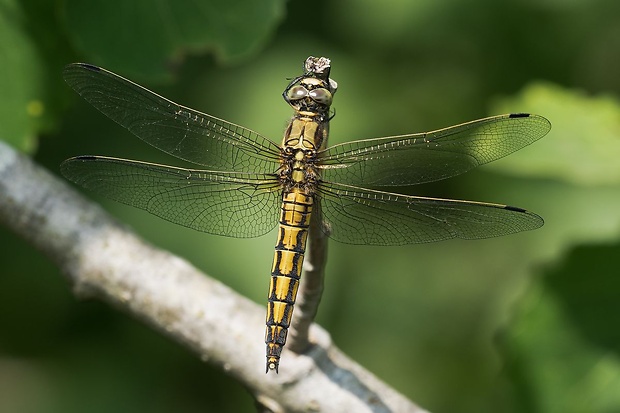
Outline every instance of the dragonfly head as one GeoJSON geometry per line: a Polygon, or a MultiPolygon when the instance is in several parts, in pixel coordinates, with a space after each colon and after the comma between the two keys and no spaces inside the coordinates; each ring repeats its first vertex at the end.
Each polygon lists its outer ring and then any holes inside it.
{"type": "Polygon", "coordinates": [[[329,59],[324,57],[317,58],[311,56],[306,59],[304,66],[304,74],[292,80],[283,93],[283,97],[288,104],[298,112],[306,112],[321,115],[328,115],[332,102],[333,96],[337,89],[337,84],[334,80],[329,78],[331,63],[329,59]]]}

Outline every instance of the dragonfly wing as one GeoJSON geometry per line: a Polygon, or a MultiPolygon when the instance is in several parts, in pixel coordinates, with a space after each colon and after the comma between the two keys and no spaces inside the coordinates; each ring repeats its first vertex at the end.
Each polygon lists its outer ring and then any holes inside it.
{"type": "Polygon", "coordinates": [[[212,234],[236,237],[253,237],[262,235],[274,228],[278,220],[281,195],[279,184],[273,175],[234,173],[186,169],[135,161],[114,158],[94,156],[80,156],[63,161],[60,172],[68,179],[83,187],[114,200],[137,207],[174,223],[212,234]]]}
{"type": "Polygon", "coordinates": [[[63,72],[65,81],[82,97],[107,116],[126,128],[144,141],[165,152],[182,159],[218,170],[242,171],[258,173],[272,173],[277,169],[280,150],[275,143],[246,128],[177,104],[107,70],[88,64],[77,63],[66,66],[63,72]]]}
{"type": "Polygon", "coordinates": [[[399,245],[432,242],[456,238],[467,239],[475,239],[495,237],[535,229],[543,225],[543,219],[537,215],[519,208],[497,204],[408,196],[325,182],[320,182],[318,189],[318,199],[321,209],[325,232],[332,238],[342,243],[374,245],[399,245]]]}
{"type": "Polygon", "coordinates": [[[528,145],[546,135],[551,127],[549,121],[541,116],[529,114],[510,114],[486,118],[426,133],[396,136],[349,142],[332,146],[319,154],[323,180],[354,185],[409,185],[440,180],[464,173],[480,165],[499,159],[528,145]]]}

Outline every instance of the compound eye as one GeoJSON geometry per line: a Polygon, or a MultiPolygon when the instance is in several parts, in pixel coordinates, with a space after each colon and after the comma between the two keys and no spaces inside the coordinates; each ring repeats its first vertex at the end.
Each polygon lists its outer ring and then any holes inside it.
{"type": "Polygon", "coordinates": [[[292,87],[288,90],[287,94],[287,98],[290,100],[298,100],[303,99],[308,96],[308,91],[305,87],[298,85],[293,87],[292,87]]]}
{"type": "Polygon", "coordinates": [[[330,106],[332,102],[332,95],[327,89],[323,88],[317,88],[310,91],[309,95],[312,99],[313,100],[318,103],[326,106],[330,106]]]}

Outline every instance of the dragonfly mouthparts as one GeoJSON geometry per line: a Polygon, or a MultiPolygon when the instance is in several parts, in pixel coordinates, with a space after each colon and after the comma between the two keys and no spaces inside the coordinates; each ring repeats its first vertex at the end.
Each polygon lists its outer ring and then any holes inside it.
{"type": "Polygon", "coordinates": [[[324,57],[318,57],[309,56],[304,63],[304,73],[306,76],[310,75],[314,75],[319,78],[328,79],[331,67],[331,59],[324,57]]]}
{"type": "Polygon", "coordinates": [[[335,81],[329,77],[331,68],[331,60],[326,57],[319,57],[309,56],[304,63],[304,73],[303,77],[314,77],[328,82],[331,90],[332,95],[336,91],[338,86],[336,81],[335,81]]]}

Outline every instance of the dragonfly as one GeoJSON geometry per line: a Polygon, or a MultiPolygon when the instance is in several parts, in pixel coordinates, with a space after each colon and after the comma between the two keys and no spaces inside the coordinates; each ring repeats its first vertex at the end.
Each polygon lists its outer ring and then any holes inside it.
{"type": "Polygon", "coordinates": [[[477,239],[501,236],[539,228],[544,224],[541,217],[522,208],[499,204],[406,195],[379,190],[382,188],[427,183],[455,176],[519,150],[546,135],[552,126],[546,118],[534,114],[518,113],[485,118],[434,131],[353,141],[327,146],[329,123],[333,116],[332,101],[339,85],[330,77],[331,63],[329,58],[309,56],[304,63],[302,74],[290,80],[282,95],[293,111],[280,145],[247,128],[175,103],[103,68],[84,63],[69,64],[63,71],[64,79],[78,94],[100,111],[147,143],[166,153],[198,166],[194,169],[102,156],[76,156],[61,163],[61,174],[78,185],[112,199],[147,211],[166,220],[203,232],[232,237],[258,237],[278,228],[268,296],[266,323],[266,371],[277,371],[291,322],[302,269],[311,215],[320,216],[320,229],[330,238],[343,243],[388,246],[432,242],[453,239],[477,239]]]}

